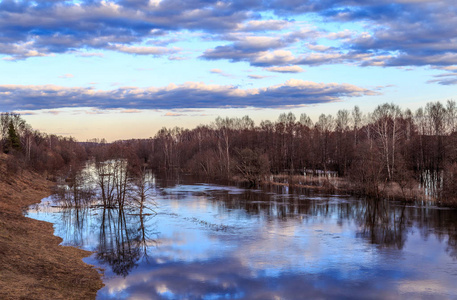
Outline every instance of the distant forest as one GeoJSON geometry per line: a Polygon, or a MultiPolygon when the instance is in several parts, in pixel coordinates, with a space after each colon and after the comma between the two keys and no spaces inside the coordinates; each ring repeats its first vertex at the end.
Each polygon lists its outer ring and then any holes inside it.
{"type": "Polygon", "coordinates": [[[396,104],[380,104],[371,113],[362,113],[357,106],[352,110],[339,110],[335,116],[322,114],[315,123],[304,113],[297,117],[293,113],[281,114],[276,121],[263,121],[257,126],[249,116],[238,118],[218,118],[210,125],[201,125],[193,129],[176,128],[161,128],[153,138],[125,140],[110,143],[97,139],[79,142],[71,138],[45,134],[32,129],[17,113],[4,113],[0,114],[1,149],[10,156],[3,180],[23,169],[28,168],[45,174],[51,179],[64,175],[81,165],[90,158],[100,161],[119,158],[127,159],[130,172],[146,167],[159,172],[173,173],[182,172],[214,179],[224,179],[248,182],[252,186],[271,182],[274,177],[280,175],[295,176],[301,175],[312,176],[337,177],[345,184],[339,185],[343,190],[370,196],[383,197],[386,187],[394,187],[401,191],[404,199],[415,199],[411,191],[420,186],[433,186],[438,203],[446,205],[457,205],[457,109],[455,101],[449,99],[444,105],[439,102],[431,102],[413,112],[409,109],[403,110],[396,104]]]}

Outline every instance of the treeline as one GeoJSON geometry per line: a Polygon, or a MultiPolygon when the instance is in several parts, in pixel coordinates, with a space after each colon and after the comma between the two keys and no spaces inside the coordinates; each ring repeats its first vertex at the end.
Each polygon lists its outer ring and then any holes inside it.
{"type": "Polygon", "coordinates": [[[31,169],[40,173],[44,173],[50,178],[55,176],[70,168],[70,166],[75,167],[84,162],[87,158],[86,150],[82,144],[77,142],[75,139],[46,134],[33,129],[19,114],[13,113],[0,113],[0,148],[2,152],[8,154],[10,159],[6,160],[6,171],[4,175],[8,177],[14,176],[17,172],[23,169],[31,169]]]}
{"type": "Polygon", "coordinates": [[[296,175],[301,174],[325,176],[336,174],[345,184],[346,189],[363,194],[382,197],[387,187],[399,189],[405,198],[413,197],[411,191],[421,186],[441,201],[450,204],[457,201],[457,109],[455,101],[450,100],[445,103],[431,102],[413,112],[392,103],[379,105],[371,113],[362,113],[357,106],[350,110],[339,110],[336,115],[321,114],[315,123],[304,113],[297,117],[293,113],[281,114],[276,121],[263,121],[257,126],[249,116],[238,118],[217,118],[212,124],[199,126],[193,129],[175,128],[162,128],[153,138],[147,139],[119,141],[108,143],[102,139],[78,143],[73,139],[44,134],[33,130],[17,114],[5,113],[1,115],[1,145],[4,152],[16,155],[24,165],[52,174],[93,157],[99,162],[115,158],[127,159],[129,172],[143,172],[145,166],[159,172],[184,172],[212,178],[245,180],[253,185],[269,179],[278,174],[296,175]]]}
{"type": "Polygon", "coordinates": [[[415,189],[420,185],[434,191],[434,196],[448,203],[457,200],[457,110],[455,101],[449,100],[444,105],[439,102],[432,102],[414,112],[408,109],[403,110],[393,103],[380,105],[369,113],[362,113],[357,106],[352,110],[339,110],[336,115],[321,114],[315,123],[304,113],[297,118],[293,113],[281,114],[276,122],[262,121],[257,127],[248,116],[240,118],[218,118],[211,125],[202,125],[190,130],[176,127],[171,129],[162,128],[153,139],[123,142],[132,144],[138,158],[152,167],[164,171],[177,170],[215,178],[231,178],[237,176],[254,184],[265,179],[265,175],[285,173],[290,174],[300,174],[306,173],[323,174],[336,173],[341,178],[346,179],[348,188],[359,193],[383,197],[383,191],[386,187],[399,189],[407,197],[405,191],[415,189]]]}

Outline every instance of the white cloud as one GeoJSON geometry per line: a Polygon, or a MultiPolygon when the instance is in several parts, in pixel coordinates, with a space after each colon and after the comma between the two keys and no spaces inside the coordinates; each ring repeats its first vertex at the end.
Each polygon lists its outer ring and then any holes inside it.
{"type": "Polygon", "coordinates": [[[118,45],[114,45],[113,44],[112,49],[117,51],[131,54],[142,55],[165,55],[173,53],[179,51],[179,48],[154,47],[152,46],[130,46],[118,45]]]}
{"type": "Polygon", "coordinates": [[[304,71],[301,67],[297,66],[282,66],[278,67],[269,67],[264,69],[271,72],[288,73],[297,73],[304,72],[304,71]]]}

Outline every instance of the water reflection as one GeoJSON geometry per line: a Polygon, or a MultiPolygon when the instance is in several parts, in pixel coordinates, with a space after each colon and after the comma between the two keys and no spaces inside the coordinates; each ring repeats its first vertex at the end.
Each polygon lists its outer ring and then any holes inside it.
{"type": "Polygon", "coordinates": [[[98,293],[98,299],[300,299],[313,298],[340,299],[457,298],[457,291],[454,286],[457,278],[457,215],[455,210],[417,207],[394,202],[357,199],[348,196],[292,193],[278,194],[276,190],[254,190],[193,182],[180,178],[176,181],[156,180],[150,191],[154,201],[147,202],[157,214],[148,209],[141,213],[138,205],[122,209],[105,209],[95,206],[78,210],[74,208],[49,208],[49,214],[43,206],[29,212],[30,216],[55,222],[56,234],[61,235],[66,245],[76,245],[98,252],[86,261],[105,268],[104,282],[106,286],[98,293]]]}
{"type": "Polygon", "coordinates": [[[109,264],[115,274],[118,275],[127,276],[131,270],[135,267],[140,259],[147,259],[149,245],[155,244],[155,240],[151,239],[151,228],[146,229],[145,224],[145,218],[150,225],[154,215],[134,214],[127,214],[122,210],[116,210],[104,209],[101,216],[99,235],[99,240],[96,257],[100,262],[109,264]]]}
{"type": "Polygon", "coordinates": [[[407,237],[406,216],[405,217],[406,206],[405,204],[390,208],[390,202],[386,201],[377,201],[363,200],[363,204],[361,210],[356,214],[359,216],[358,221],[360,229],[357,235],[370,241],[370,243],[376,244],[382,247],[388,247],[402,249],[406,241],[407,237]]]}
{"type": "Polygon", "coordinates": [[[84,231],[87,226],[88,214],[88,209],[86,206],[85,208],[71,209],[65,209],[61,211],[61,217],[63,228],[66,228],[65,232],[69,235],[65,237],[65,240],[71,240],[73,245],[80,246],[84,245],[85,235],[84,231]]]}

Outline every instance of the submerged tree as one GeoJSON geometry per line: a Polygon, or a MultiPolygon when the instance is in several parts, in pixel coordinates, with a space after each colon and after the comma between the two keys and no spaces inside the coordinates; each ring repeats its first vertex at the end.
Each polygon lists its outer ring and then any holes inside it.
{"type": "Polygon", "coordinates": [[[132,203],[139,208],[139,214],[143,216],[144,209],[148,209],[151,212],[155,213],[154,209],[146,205],[148,203],[155,207],[156,203],[151,199],[150,194],[153,187],[152,185],[153,177],[151,172],[147,168],[143,165],[137,167],[132,174],[132,178],[131,180],[133,184],[131,198],[132,203]]]}
{"type": "Polygon", "coordinates": [[[236,172],[241,175],[241,177],[249,182],[252,187],[261,180],[263,176],[269,172],[269,161],[267,155],[263,154],[258,150],[254,150],[247,148],[238,151],[238,161],[235,166],[236,168],[236,172]]]}

